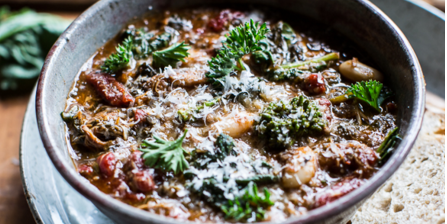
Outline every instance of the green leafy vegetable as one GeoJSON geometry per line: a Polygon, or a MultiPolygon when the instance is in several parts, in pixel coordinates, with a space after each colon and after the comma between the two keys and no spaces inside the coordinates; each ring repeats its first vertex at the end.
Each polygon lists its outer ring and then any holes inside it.
{"type": "Polygon", "coordinates": [[[183,155],[188,152],[182,148],[182,142],[186,136],[187,130],[185,130],[184,134],[178,139],[174,141],[166,141],[154,135],[155,142],[149,142],[143,139],[142,148],[138,149],[143,152],[142,158],[145,160],[145,165],[155,168],[159,168],[167,171],[171,171],[175,174],[182,172],[189,167],[188,163],[183,155]]]}
{"type": "Polygon", "coordinates": [[[398,127],[396,127],[388,133],[384,140],[377,150],[377,151],[380,155],[380,163],[386,162],[385,161],[386,159],[394,149],[394,147],[397,142],[397,141],[401,139],[398,133],[398,127]]]}
{"type": "Polygon", "coordinates": [[[218,150],[217,154],[222,155],[217,159],[224,159],[226,156],[231,155],[236,155],[234,139],[231,137],[225,134],[220,134],[216,140],[215,145],[216,145],[218,150]]]}
{"type": "Polygon", "coordinates": [[[265,70],[270,66],[271,66],[273,61],[273,57],[271,53],[267,47],[265,50],[262,50],[256,51],[252,54],[254,62],[259,66],[260,66],[260,69],[258,70],[265,70]]]}
{"type": "Polygon", "coordinates": [[[215,141],[215,150],[212,152],[209,151],[198,154],[194,150],[190,159],[192,166],[190,169],[184,172],[184,177],[191,181],[188,187],[191,191],[198,195],[204,200],[213,206],[222,210],[226,215],[226,219],[236,220],[234,221],[243,220],[255,221],[264,219],[265,209],[273,204],[269,197],[269,192],[264,188],[265,197],[261,197],[258,193],[256,184],[271,184],[279,182],[279,177],[271,174],[272,170],[272,166],[265,161],[257,160],[250,163],[249,170],[244,170],[244,176],[234,177],[233,175],[237,175],[239,167],[243,166],[246,167],[246,163],[236,159],[237,155],[235,141],[229,136],[221,133],[215,141]],[[236,183],[236,187],[233,183],[229,188],[230,178],[236,183]],[[216,174],[223,174],[222,178],[216,178],[216,174]],[[230,192],[235,196],[227,198],[230,192]],[[249,218],[255,216],[254,220],[249,218]],[[246,174],[252,174],[247,177],[246,174]]]}
{"type": "Polygon", "coordinates": [[[75,116],[78,114],[80,109],[79,106],[75,105],[73,106],[66,112],[65,111],[61,112],[61,116],[64,121],[67,122],[71,122],[73,121],[75,116]]]}
{"type": "Polygon", "coordinates": [[[266,188],[264,188],[264,197],[260,196],[258,193],[257,185],[252,182],[250,182],[247,187],[243,192],[242,196],[237,196],[232,200],[228,200],[228,202],[221,206],[222,211],[226,214],[226,219],[231,219],[235,221],[240,221],[244,220],[246,221],[254,215],[256,218],[256,220],[250,220],[253,221],[260,221],[264,220],[265,216],[265,209],[274,204],[274,202],[270,200],[270,194],[266,188]]]}
{"type": "Polygon", "coordinates": [[[14,90],[22,87],[25,88],[32,87],[36,78],[40,72],[43,64],[45,56],[59,36],[66,28],[70,23],[70,21],[49,14],[37,13],[26,8],[16,12],[11,12],[7,6],[0,7],[0,8],[0,90],[14,90]]]}
{"type": "Polygon", "coordinates": [[[293,29],[289,24],[284,22],[280,22],[279,24],[278,22],[278,27],[280,28],[281,32],[281,36],[290,44],[296,37],[295,31],[293,29]]]}
{"type": "Polygon", "coordinates": [[[231,30],[225,41],[222,42],[222,48],[218,52],[216,57],[213,57],[208,63],[211,70],[205,75],[216,85],[221,85],[224,81],[225,77],[227,76],[236,69],[238,69],[237,65],[238,61],[242,68],[243,66],[241,59],[244,55],[253,53],[257,51],[263,50],[259,44],[262,40],[266,38],[265,34],[269,31],[265,23],[259,27],[258,23],[254,23],[253,20],[231,30]]]}
{"type": "Polygon", "coordinates": [[[381,110],[379,102],[379,97],[383,84],[375,80],[373,81],[366,81],[358,82],[354,84],[348,89],[346,93],[352,97],[354,97],[366,103],[375,109],[379,112],[381,112],[381,110]]]}
{"type": "Polygon", "coordinates": [[[133,55],[132,49],[133,47],[133,40],[129,37],[120,44],[115,48],[117,52],[109,56],[109,58],[105,61],[103,66],[101,67],[103,71],[108,73],[112,73],[125,68],[127,67],[133,55]]]}
{"type": "MultiPolygon", "coordinates": [[[[152,33],[147,32],[141,29],[132,29],[125,32],[126,39],[116,48],[117,52],[109,56],[109,57],[101,68],[105,72],[110,73],[114,73],[127,67],[132,59],[145,59],[147,58],[156,51],[169,46],[169,42],[173,39],[173,31],[169,30],[159,35],[154,37],[152,33]]],[[[182,51],[189,49],[187,45],[181,44],[176,44],[163,51],[158,52],[157,63],[162,65],[168,62],[172,62],[180,58],[182,59],[188,54],[182,51]]]]}
{"type": "Polygon", "coordinates": [[[198,168],[201,169],[206,168],[207,165],[211,162],[215,162],[224,160],[228,155],[236,155],[234,139],[231,137],[225,134],[220,134],[216,140],[215,143],[215,151],[213,152],[208,152],[199,154],[194,151],[193,150],[191,162],[192,161],[193,166],[198,168]],[[203,165],[202,162],[206,162],[203,165]]]}
{"type": "Polygon", "coordinates": [[[157,51],[153,53],[153,66],[156,67],[164,67],[170,65],[174,67],[176,63],[180,61],[184,61],[184,58],[188,56],[190,54],[187,52],[190,48],[190,46],[183,43],[178,43],[171,46],[163,50],[157,51]]]}
{"type": "Polygon", "coordinates": [[[383,84],[375,80],[370,80],[368,81],[364,81],[358,82],[354,84],[347,90],[345,94],[329,99],[333,103],[339,103],[351,99],[357,99],[364,103],[365,103],[373,108],[380,113],[382,111],[381,104],[388,98],[392,95],[392,93],[383,91],[383,84]]]}
{"type": "Polygon", "coordinates": [[[276,103],[271,103],[268,107],[264,109],[260,116],[260,120],[256,124],[255,129],[263,138],[267,140],[269,146],[273,148],[279,147],[280,148],[286,148],[292,145],[298,137],[303,136],[322,133],[324,128],[327,126],[327,122],[315,101],[312,101],[301,95],[300,97],[295,97],[289,102],[285,103],[281,101],[276,103]]]}

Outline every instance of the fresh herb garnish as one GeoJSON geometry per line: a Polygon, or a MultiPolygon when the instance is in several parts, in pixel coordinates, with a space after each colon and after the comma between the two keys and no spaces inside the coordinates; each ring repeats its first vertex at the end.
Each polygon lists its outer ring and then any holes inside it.
{"type": "Polygon", "coordinates": [[[157,68],[162,67],[169,66],[167,65],[175,66],[176,62],[183,61],[184,63],[184,58],[188,56],[190,54],[187,52],[190,48],[190,46],[183,43],[178,43],[171,46],[163,50],[157,51],[153,53],[153,63],[152,65],[157,68]]]}
{"type": "Polygon", "coordinates": [[[175,174],[182,172],[189,167],[188,163],[183,155],[188,152],[182,148],[182,143],[186,135],[187,131],[186,129],[184,134],[178,139],[174,141],[167,141],[160,138],[154,135],[155,142],[149,142],[143,139],[142,148],[138,149],[143,152],[142,158],[145,160],[145,165],[154,168],[159,168],[165,171],[171,171],[175,174]]]}
{"type": "Polygon", "coordinates": [[[206,75],[215,85],[219,85],[223,84],[225,77],[238,68],[237,63],[243,68],[243,65],[241,60],[244,55],[253,53],[262,49],[259,43],[267,37],[265,35],[269,30],[264,22],[259,28],[259,23],[254,23],[252,19],[250,22],[231,30],[225,41],[222,42],[222,48],[218,52],[216,57],[213,57],[208,63],[211,70],[206,75]]]}
{"type": "Polygon", "coordinates": [[[250,182],[246,188],[241,196],[237,196],[232,200],[228,200],[228,202],[221,206],[222,211],[226,214],[226,219],[231,219],[235,221],[245,220],[246,221],[255,215],[255,220],[249,220],[252,221],[261,221],[265,219],[265,209],[274,204],[274,202],[270,200],[270,194],[268,190],[264,187],[264,197],[260,196],[258,193],[257,185],[252,182],[250,182]]]}
{"type": "Polygon", "coordinates": [[[118,71],[127,67],[133,55],[132,49],[133,47],[133,39],[130,37],[126,38],[121,45],[120,43],[116,48],[116,53],[110,55],[108,59],[104,62],[104,64],[101,68],[104,72],[108,73],[112,73],[118,71]]]}
{"type": "Polygon", "coordinates": [[[158,65],[155,67],[161,67],[174,64],[188,55],[187,51],[190,47],[183,43],[175,44],[164,50],[159,50],[169,46],[169,42],[172,40],[174,31],[167,29],[168,31],[154,37],[154,35],[141,29],[136,30],[130,30],[125,32],[126,39],[116,48],[117,52],[109,56],[101,68],[104,72],[110,73],[114,73],[127,67],[132,59],[146,59],[152,54],[154,54],[153,64],[158,65]],[[156,52],[157,56],[155,56],[156,52]]]}
{"type": "Polygon", "coordinates": [[[352,97],[354,97],[366,103],[375,109],[379,112],[381,112],[381,110],[380,105],[378,101],[381,89],[382,89],[383,85],[383,84],[375,80],[373,81],[366,81],[358,82],[354,84],[349,88],[348,89],[346,93],[352,97]]]}
{"type": "Polygon", "coordinates": [[[381,92],[383,85],[383,84],[375,80],[370,80],[366,82],[364,81],[354,84],[347,90],[346,94],[350,96],[350,98],[355,97],[355,98],[360,100],[374,108],[376,111],[380,112],[382,111],[381,107],[380,107],[384,100],[390,96],[390,94],[381,92]]]}
{"type": "Polygon", "coordinates": [[[356,99],[361,101],[365,103],[375,109],[376,111],[380,112],[382,111],[381,104],[388,98],[393,94],[390,92],[384,92],[382,88],[383,88],[383,84],[375,80],[371,80],[367,81],[362,81],[351,85],[348,89],[345,94],[329,99],[333,103],[339,103],[351,99],[356,99]]]}
{"type": "Polygon", "coordinates": [[[395,128],[389,132],[382,143],[377,150],[380,156],[379,162],[382,163],[384,163],[386,158],[387,158],[394,149],[394,147],[397,142],[397,141],[401,139],[398,133],[398,127],[395,128]]]}

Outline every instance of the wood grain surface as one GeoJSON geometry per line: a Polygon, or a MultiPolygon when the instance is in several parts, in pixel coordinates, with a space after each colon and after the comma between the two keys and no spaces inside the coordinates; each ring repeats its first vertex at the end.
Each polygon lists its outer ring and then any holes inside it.
{"type": "Polygon", "coordinates": [[[19,142],[21,126],[24,114],[29,98],[28,93],[27,95],[8,97],[0,96],[0,165],[0,224],[15,223],[34,223],[33,219],[24,196],[21,181],[19,162],[19,142]]]}
{"type": "MultiPolygon", "coordinates": [[[[0,92],[0,224],[22,224],[35,223],[34,219],[31,213],[25,197],[23,191],[20,172],[19,155],[19,142],[23,118],[29,99],[30,92],[26,92],[21,94],[0,92]]],[[[74,20],[81,12],[68,12],[46,11],[60,16],[64,18],[74,20]]]]}

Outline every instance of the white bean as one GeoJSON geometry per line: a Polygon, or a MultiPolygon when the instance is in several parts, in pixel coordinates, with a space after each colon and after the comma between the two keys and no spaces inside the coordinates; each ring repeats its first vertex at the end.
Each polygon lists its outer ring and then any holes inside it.
{"type": "Polygon", "coordinates": [[[281,156],[286,162],[286,164],[283,170],[282,185],[286,188],[296,188],[303,184],[308,184],[315,175],[317,169],[316,156],[312,149],[309,146],[304,147],[294,148],[286,152],[281,156]]]}
{"type": "Polygon", "coordinates": [[[228,116],[223,117],[221,121],[217,122],[212,125],[212,129],[215,129],[229,135],[229,136],[234,137],[239,137],[243,134],[250,130],[254,122],[254,117],[252,114],[245,112],[239,112],[239,113],[227,115],[228,116]]]}
{"type": "Polygon", "coordinates": [[[383,82],[383,77],[382,73],[375,69],[358,61],[355,57],[353,60],[350,60],[346,61],[339,66],[340,73],[346,78],[350,80],[358,82],[359,81],[375,80],[383,82]]]}

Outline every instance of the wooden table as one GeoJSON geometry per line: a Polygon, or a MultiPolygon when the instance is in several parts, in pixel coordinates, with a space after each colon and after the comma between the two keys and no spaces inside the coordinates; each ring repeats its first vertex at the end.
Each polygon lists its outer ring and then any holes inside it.
{"type": "MultiPolygon", "coordinates": [[[[19,144],[20,132],[23,118],[26,107],[29,100],[29,93],[25,93],[20,95],[0,95],[0,170],[0,224],[20,224],[35,223],[28,206],[23,192],[20,173],[19,154],[19,144]]],[[[73,19],[77,17],[80,12],[52,12],[68,19],[73,19]]],[[[431,0],[438,3],[442,1],[442,10],[444,6],[444,1],[436,0],[431,0]]]]}
{"type": "MultiPolygon", "coordinates": [[[[23,192],[20,172],[19,155],[19,142],[23,118],[29,98],[30,92],[23,93],[19,95],[15,94],[6,94],[0,92],[0,176],[0,224],[22,224],[35,223],[34,219],[31,213],[23,192]]],[[[74,20],[81,12],[50,12],[68,19],[74,20]]]]}

